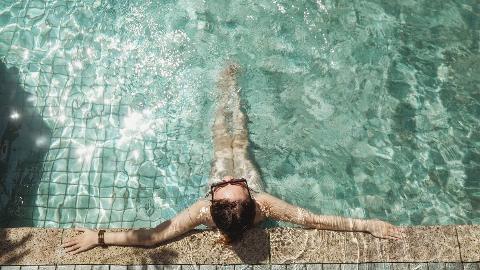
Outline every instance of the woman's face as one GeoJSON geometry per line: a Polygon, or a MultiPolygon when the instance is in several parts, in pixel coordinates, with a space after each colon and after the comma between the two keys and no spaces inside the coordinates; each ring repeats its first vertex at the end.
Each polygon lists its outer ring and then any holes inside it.
{"type": "MultiPolygon", "coordinates": [[[[238,183],[236,184],[229,184],[225,186],[219,187],[215,190],[213,195],[214,200],[218,200],[223,199],[231,201],[243,201],[249,199],[249,194],[246,186],[242,183],[238,183]]],[[[222,183],[230,180],[234,178],[235,177],[230,176],[226,176],[222,179],[222,183]]]]}

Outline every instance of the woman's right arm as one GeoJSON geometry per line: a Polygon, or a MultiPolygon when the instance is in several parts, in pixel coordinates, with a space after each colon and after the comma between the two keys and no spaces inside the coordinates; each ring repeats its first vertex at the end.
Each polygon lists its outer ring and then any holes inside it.
{"type": "MultiPolygon", "coordinates": [[[[193,229],[197,226],[206,222],[209,212],[208,210],[209,202],[204,200],[200,200],[173,218],[162,223],[155,228],[149,229],[137,229],[121,232],[105,232],[104,237],[104,241],[106,245],[130,246],[153,246],[182,235],[187,232],[193,229]]],[[[62,246],[68,253],[75,254],[86,251],[100,245],[98,241],[98,232],[87,229],[76,229],[83,233],[66,241],[62,246]]]]}

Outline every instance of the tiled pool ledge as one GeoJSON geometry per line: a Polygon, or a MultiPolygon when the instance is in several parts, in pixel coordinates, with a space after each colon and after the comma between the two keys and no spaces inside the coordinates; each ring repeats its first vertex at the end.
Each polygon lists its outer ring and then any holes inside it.
{"type": "Polygon", "coordinates": [[[259,229],[251,230],[240,244],[234,248],[227,248],[218,242],[218,233],[211,231],[195,231],[182,238],[155,248],[119,247],[97,248],[75,256],[66,254],[60,246],[64,239],[72,236],[76,233],[70,229],[20,228],[0,229],[0,265],[95,265],[99,264],[110,265],[160,265],[191,264],[210,265],[233,264],[304,264],[393,263],[421,263],[436,262],[463,263],[480,261],[480,225],[408,227],[404,239],[397,241],[378,239],[364,233],[339,232],[285,228],[278,228],[265,230],[259,229]]]}

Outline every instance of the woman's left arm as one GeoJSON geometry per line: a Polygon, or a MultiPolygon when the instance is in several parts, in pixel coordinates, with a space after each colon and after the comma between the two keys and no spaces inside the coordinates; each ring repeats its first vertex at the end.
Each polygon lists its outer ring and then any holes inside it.
{"type": "Polygon", "coordinates": [[[368,232],[377,237],[391,239],[398,239],[402,237],[402,230],[389,223],[378,220],[372,220],[358,219],[336,216],[317,215],[307,210],[290,204],[284,201],[266,193],[261,193],[255,197],[261,206],[261,209],[265,216],[277,220],[289,222],[311,228],[342,231],[357,231],[368,232]]]}

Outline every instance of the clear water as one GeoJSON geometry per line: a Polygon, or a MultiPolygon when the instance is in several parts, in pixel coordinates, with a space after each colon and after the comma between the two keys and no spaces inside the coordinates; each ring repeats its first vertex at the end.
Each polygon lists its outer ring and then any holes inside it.
{"type": "Polygon", "coordinates": [[[261,170],[268,192],[319,213],[383,219],[398,224],[423,224],[480,223],[480,34],[480,4],[476,0],[412,1],[396,0],[346,1],[288,1],[284,0],[230,1],[181,0],[177,1],[2,1],[0,5],[0,55],[10,70],[6,73],[0,104],[2,156],[0,162],[0,207],[4,226],[103,227],[149,227],[171,217],[203,195],[208,178],[212,156],[211,126],[215,107],[215,81],[219,70],[232,60],[241,64],[241,93],[248,116],[252,153],[261,170]],[[19,84],[12,83],[17,73],[19,84]]]}

